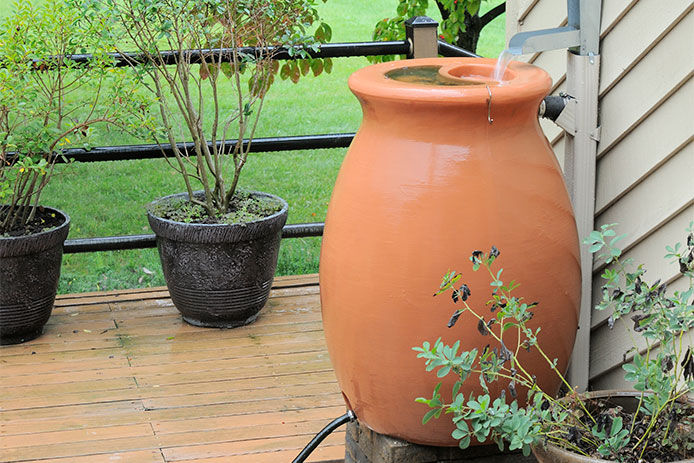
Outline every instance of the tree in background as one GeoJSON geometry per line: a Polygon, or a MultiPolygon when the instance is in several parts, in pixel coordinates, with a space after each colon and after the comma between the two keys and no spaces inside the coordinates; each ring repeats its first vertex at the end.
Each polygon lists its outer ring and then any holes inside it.
{"type": "MultiPolygon", "coordinates": [[[[475,52],[482,29],[493,20],[505,12],[505,1],[497,6],[480,16],[480,8],[483,0],[434,0],[442,16],[440,27],[442,38],[446,41],[469,51],[475,52]]],[[[373,36],[374,40],[401,40],[405,39],[404,21],[411,17],[425,15],[429,4],[429,0],[398,0],[398,4],[395,17],[383,19],[376,24],[373,36]]],[[[386,60],[394,59],[392,57],[382,57],[386,60]]]]}

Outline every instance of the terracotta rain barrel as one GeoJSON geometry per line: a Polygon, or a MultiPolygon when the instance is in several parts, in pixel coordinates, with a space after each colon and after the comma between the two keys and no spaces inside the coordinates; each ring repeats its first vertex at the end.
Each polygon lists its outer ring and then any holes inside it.
{"type": "MultiPolygon", "coordinates": [[[[363,121],[339,172],[327,215],[321,255],[320,278],[323,321],[329,353],[348,407],[354,411],[360,422],[377,432],[424,445],[457,446],[450,434],[453,428],[449,415],[422,426],[421,420],[429,407],[413,402],[419,396],[430,397],[439,378],[428,372],[411,348],[441,337],[450,345],[460,338],[463,348],[482,347],[490,341],[479,334],[476,322],[464,315],[452,330],[445,327],[455,307],[448,296],[432,297],[447,269],[460,270],[472,291],[469,303],[477,308],[490,297],[489,277],[481,272],[472,272],[468,258],[473,250],[499,248],[504,277],[522,283],[516,293],[528,302],[539,301],[531,326],[543,325],[539,343],[566,369],[577,330],[580,293],[579,245],[574,217],[560,167],[539,125],[537,115],[539,104],[550,90],[551,80],[545,71],[527,64],[512,61],[501,85],[491,80],[496,60],[473,58],[437,58],[384,63],[363,68],[352,75],[348,84],[363,108],[363,121]],[[408,70],[421,67],[434,68],[438,85],[397,80],[408,70]]],[[[536,353],[525,353],[525,362],[539,365],[538,381],[545,387],[558,389],[560,383],[536,353]]],[[[482,392],[474,378],[465,394],[482,392]]],[[[450,397],[453,377],[441,389],[450,397]]]]}

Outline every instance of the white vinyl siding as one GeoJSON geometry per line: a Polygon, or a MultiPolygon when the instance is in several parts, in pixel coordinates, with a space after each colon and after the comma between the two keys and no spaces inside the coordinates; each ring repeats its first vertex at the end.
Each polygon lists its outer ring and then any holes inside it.
{"type": "MultiPolygon", "coordinates": [[[[690,0],[672,0],[665,4],[657,0],[603,0],[601,27],[599,106],[600,141],[598,145],[596,184],[595,227],[608,223],[618,223],[617,232],[629,235],[621,243],[625,248],[625,256],[648,267],[647,279],[668,282],[670,290],[683,289],[689,283],[679,276],[677,264],[666,263],[664,247],[684,240],[686,227],[694,218],[694,54],[691,47],[694,43],[694,3],[690,0]]],[[[591,319],[590,362],[590,383],[592,388],[624,387],[622,365],[624,352],[633,345],[629,332],[619,325],[609,331],[606,321],[609,314],[593,311],[591,319]]],[[[566,24],[566,2],[562,0],[508,0],[507,5],[507,39],[517,32],[556,27],[566,24]]],[[[563,90],[566,70],[566,51],[552,51],[524,57],[528,61],[544,68],[554,78],[554,94],[563,90]]],[[[542,126],[562,166],[565,146],[563,134],[554,123],[543,121],[542,126]]],[[[593,268],[593,303],[600,301],[602,264],[596,261],[593,268]]]]}

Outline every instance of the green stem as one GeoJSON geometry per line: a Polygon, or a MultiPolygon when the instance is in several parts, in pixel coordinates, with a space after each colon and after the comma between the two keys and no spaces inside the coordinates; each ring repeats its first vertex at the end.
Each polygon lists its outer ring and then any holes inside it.
{"type": "Polygon", "coordinates": [[[642,403],[643,401],[644,393],[642,392],[639,397],[639,402],[635,412],[634,413],[632,423],[630,428],[629,435],[633,435],[633,432],[638,414],[638,411],[641,410],[642,403]]]}
{"type": "Polygon", "coordinates": [[[585,452],[576,445],[572,443],[565,439],[552,436],[548,436],[550,440],[551,440],[560,447],[567,449],[580,454],[587,457],[591,456],[585,452]]]}

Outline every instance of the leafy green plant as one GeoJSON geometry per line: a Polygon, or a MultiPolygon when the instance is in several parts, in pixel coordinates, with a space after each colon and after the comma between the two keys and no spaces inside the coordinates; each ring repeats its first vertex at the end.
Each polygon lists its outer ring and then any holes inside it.
{"type": "Polygon", "coordinates": [[[264,99],[277,74],[295,82],[303,75],[331,70],[331,60],[309,59],[308,50],[318,48],[320,41],[330,40],[330,27],[319,20],[314,0],[71,0],[80,4],[86,16],[93,22],[111,21],[111,34],[123,33],[141,56],[139,60],[121,50],[122,55],[141,78],[141,82],[154,96],[162,125],[151,129],[158,143],[172,148],[174,155],[168,162],[181,175],[191,202],[204,208],[209,218],[220,218],[228,212],[249,152],[263,106],[264,99]],[[273,58],[283,49],[288,50],[289,55],[299,59],[281,65],[273,58]],[[221,79],[229,79],[233,84],[233,95],[220,94],[221,79]],[[194,196],[197,184],[204,190],[204,195],[194,196]],[[192,140],[192,148],[187,149],[180,143],[192,140]],[[170,62],[165,61],[165,54],[174,56],[170,62]]]}
{"type": "Polygon", "coordinates": [[[439,340],[413,348],[425,362],[427,371],[435,371],[439,379],[451,374],[457,376],[450,402],[441,395],[439,382],[431,398],[416,399],[431,408],[422,419],[425,423],[444,414],[451,414],[456,428],[452,433],[462,448],[468,447],[473,437],[480,442],[495,441],[500,448],[521,449],[527,456],[531,446],[547,442],[586,456],[633,463],[645,461],[674,461],[691,457],[694,450],[694,408],[685,401],[694,388],[694,362],[692,348],[682,340],[694,325],[694,221],[689,227],[685,245],[668,246],[666,258],[677,261],[681,273],[689,282],[689,289],[668,294],[664,283],[646,283],[642,264],[632,270],[632,261],[621,258],[621,250],[616,246],[624,236],[617,236],[610,224],[592,233],[586,242],[605,264],[614,264],[604,271],[603,299],[596,309],[613,311],[609,323],[611,329],[617,320],[628,317],[645,345],[639,344],[627,352],[632,358],[623,365],[625,377],[640,394],[636,411],[630,414],[608,402],[599,402],[577,392],[557,369],[557,361],[549,357],[539,342],[541,327],[533,328],[527,326],[538,306],[514,295],[519,283],[501,281],[502,270],[493,268],[500,251],[493,247],[489,253],[474,251],[470,257],[473,271],[483,269],[490,274],[492,295],[483,308],[472,308],[467,301],[471,292],[459,273],[447,272],[436,294],[450,293],[453,302],[459,305],[447,325],[451,328],[464,313],[477,325],[480,335],[491,338],[495,347],[460,352],[460,341],[450,346],[439,340]],[[560,379],[567,394],[558,399],[552,391],[542,391],[518,354],[523,350],[538,352],[560,379]],[[471,378],[478,379],[485,394],[467,398],[460,392],[463,384],[471,378]],[[491,397],[488,385],[497,381],[505,383],[505,388],[500,397],[491,397]],[[508,346],[508,332],[515,335],[515,345],[508,346]],[[506,390],[513,400],[507,401],[506,390]]]}
{"type": "Polygon", "coordinates": [[[126,71],[112,68],[113,57],[108,54],[111,45],[102,35],[98,25],[83,21],[79,11],[72,8],[63,0],[48,0],[39,7],[23,0],[16,3],[14,13],[3,20],[0,26],[0,235],[17,235],[41,228],[41,223],[29,227],[35,221],[41,195],[52,176],[55,163],[66,149],[72,147],[88,148],[96,126],[107,125],[136,134],[140,126],[142,101],[133,93],[134,81],[126,71]],[[93,58],[78,63],[69,57],[90,52],[93,58]]]}
{"type": "MultiPolygon", "coordinates": [[[[442,21],[440,25],[441,38],[450,43],[472,52],[476,51],[482,29],[493,20],[505,12],[505,2],[498,5],[480,16],[480,8],[483,0],[434,0],[437,7],[441,13],[442,21]]],[[[389,18],[384,18],[376,24],[373,35],[374,40],[388,41],[393,40],[404,40],[405,36],[404,22],[411,17],[425,15],[429,4],[429,0],[398,0],[395,17],[389,18]]],[[[393,55],[381,57],[372,57],[371,61],[385,61],[394,59],[393,55]]]]}

